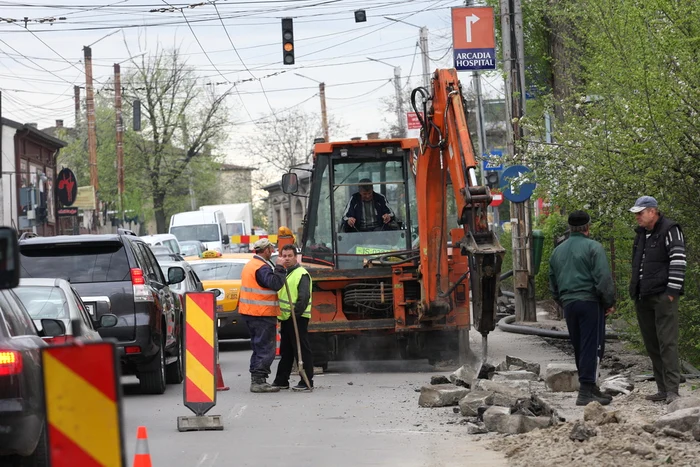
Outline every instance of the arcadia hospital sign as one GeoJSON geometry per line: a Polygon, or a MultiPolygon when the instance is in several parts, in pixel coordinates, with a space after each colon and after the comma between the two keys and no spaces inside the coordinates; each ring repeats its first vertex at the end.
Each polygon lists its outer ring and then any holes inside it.
{"type": "Polygon", "coordinates": [[[454,65],[456,70],[460,71],[483,70],[492,70],[496,68],[494,20],[494,12],[492,7],[473,7],[469,8],[452,8],[452,18],[454,65]]]}

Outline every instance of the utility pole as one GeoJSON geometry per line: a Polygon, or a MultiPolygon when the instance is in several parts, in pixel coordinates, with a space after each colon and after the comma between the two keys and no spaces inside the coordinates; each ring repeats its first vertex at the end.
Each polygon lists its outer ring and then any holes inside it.
{"type": "Polygon", "coordinates": [[[431,84],[430,71],[430,66],[428,44],[428,27],[420,27],[419,32],[419,45],[422,55],[423,86],[427,89],[429,89],[431,84]]]}
{"type": "Polygon", "coordinates": [[[403,113],[403,102],[401,80],[401,68],[402,67],[398,66],[394,68],[394,80],[396,93],[397,117],[398,127],[401,137],[405,137],[406,133],[406,124],[405,119],[403,113]]]}
{"type": "Polygon", "coordinates": [[[86,98],[87,120],[88,143],[90,176],[90,183],[94,188],[96,194],[98,190],[98,182],[97,159],[96,123],[93,86],[92,63],[91,48],[85,45],[84,50],[85,71],[86,79],[86,98]]]}
{"type": "MultiPolygon", "coordinates": [[[[524,134],[520,122],[525,113],[524,54],[522,13],[521,0],[500,0],[506,96],[507,144],[508,153],[513,155],[515,160],[524,165],[525,161],[519,142],[524,134]]],[[[535,291],[534,284],[534,269],[532,249],[532,224],[529,200],[521,203],[510,203],[510,210],[513,253],[513,272],[515,291],[515,307],[516,321],[536,321],[535,291]]]]}
{"type": "Polygon", "coordinates": [[[120,221],[124,220],[124,170],[123,137],[124,128],[123,124],[122,113],[121,80],[120,73],[120,65],[115,62],[114,67],[115,106],[116,122],[116,152],[118,196],[119,200],[119,205],[120,221]]]}
{"type": "Polygon", "coordinates": [[[76,85],[74,85],[74,96],[75,116],[75,120],[74,127],[77,128],[79,124],[80,118],[80,86],[76,85]]]}
{"type": "Polygon", "coordinates": [[[327,114],[326,106],[325,87],[325,83],[321,82],[319,85],[319,92],[321,104],[321,111],[322,123],[323,135],[325,142],[329,142],[329,132],[327,114]]]}

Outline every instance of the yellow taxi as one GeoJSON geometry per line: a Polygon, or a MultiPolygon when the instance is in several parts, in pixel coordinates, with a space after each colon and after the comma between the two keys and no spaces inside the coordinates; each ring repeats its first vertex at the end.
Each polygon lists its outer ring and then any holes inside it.
{"type": "Polygon", "coordinates": [[[218,290],[219,294],[216,299],[216,311],[218,322],[218,339],[249,339],[249,333],[238,312],[238,302],[241,284],[241,275],[244,265],[253,258],[253,254],[231,254],[208,250],[197,256],[184,257],[200,279],[205,290],[209,291],[218,290]]]}

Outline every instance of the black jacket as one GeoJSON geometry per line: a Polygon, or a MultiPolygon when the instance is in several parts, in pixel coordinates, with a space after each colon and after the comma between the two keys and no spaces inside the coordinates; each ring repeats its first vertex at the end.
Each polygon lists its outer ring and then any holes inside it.
{"type": "MultiPolygon", "coordinates": [[[[635,229],[636,235],[633,246],[631,280],[629,288],[629,292],[632,299],[666,292],[672,295],[678,295],[677,291],[668,291],[670,256],[666,244],[666,238],[671,228],[679,225],[674,221],[662,215],[656,223],[648,240],[646,236],[646,231],[642,226],[635,229]],[[643,256],[642,281],[638,279],[643,256]]],[[[681,287],[680,294],[684,293],[681,287]]]]}
{"type": "MultiPolygon", "coordinates": [[[[346,207],[343,219],[344,225],[347,225],[347,220],[352,217],[357,220],[357,226],[362,225],[363,213],[362,202],[360,193],[356,192],[351,197],[346,207]]],[[[377,217],[376,221],[378,225],[384,224],[382,217],[385,214],[390,214],[393,220],[394,216],[392,211],[388,206],[385,196],[377,192],[373,192],[373,200],[377,217]]]]}

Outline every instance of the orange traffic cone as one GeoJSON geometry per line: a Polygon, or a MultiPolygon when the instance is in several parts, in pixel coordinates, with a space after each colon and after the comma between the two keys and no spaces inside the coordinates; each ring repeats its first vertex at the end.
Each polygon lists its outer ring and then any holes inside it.
{"type": "Polygon", "coordinates": [[[230,389],[229,387],[224,385],[223,380],[223,378],[221,370],[220,365],[217,360],[216,369],[216,390],[219,391],[226,391],[230,389]]]}
{"type": "Polygon", "coordinates": [[[276,351],[275,356],[278,357],[281,355],[280,347],[281,343],[281,338],[279,321],[277,325],[276,340],[276,351]]]}
{"type": "Polygon", "coordinates": [[[133,465],[133,467],[152,467],[152,464],[148,446],[147,430],[145,426],[139,426],[137,430],[137,440],[133,465]]]}

